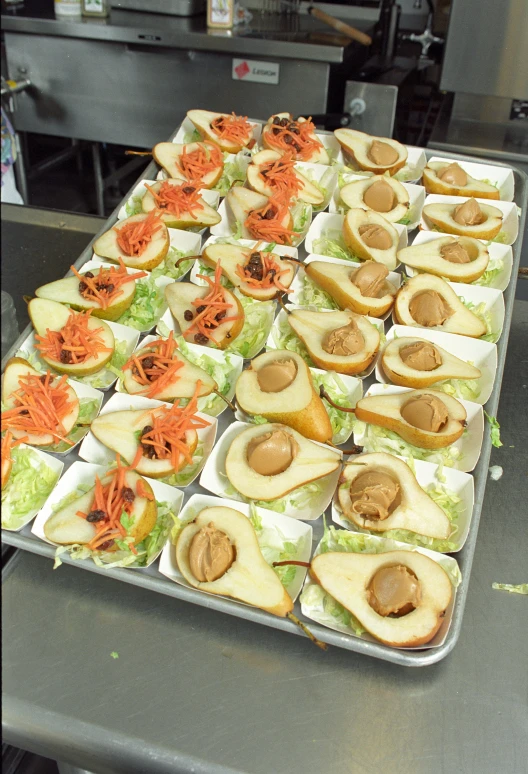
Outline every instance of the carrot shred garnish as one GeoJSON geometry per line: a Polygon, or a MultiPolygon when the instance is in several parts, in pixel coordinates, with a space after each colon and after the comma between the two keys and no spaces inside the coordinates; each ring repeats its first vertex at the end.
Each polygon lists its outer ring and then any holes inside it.
{"type": "Polygon", "coordinates": [[[4,473],[3,464],[6,459],[11,463],[13,462],[11,455],[12,450],[17,446],[29,440],[28,437],[23,437],[17,440],[13,439],[12,433],[8,430],[2,438],[1,445],[2,478],[2,489],[5,485],[9,477],[7,474],[4,480],[4,473]]]}
{"type": "Polygon", "coordinates": [[[154,495],[152,491],[147,491],[144,485],[143,479],[140,478],[137,482],[136,487],[136,493],[138,496],[146,499],[152,501],[154,500],[154,495]]]}
{"type": "Polygon", "coordinates": [[[172,184],[168,181],[163,181],[160,186],[159,190],[155,191],[152,187],[145,183],[145,187],[153,196],[158,214],[169,213],[179,218],[184,213],[196,220],[195,211],[205,209],[200,198],[200,181],[189,181],[189,184],[172,184]]]}
{"type": "Polygon", "coordinates": [[[98,359],[103,352],[111,352],[112,348],[106,346],[102,334],[104,330],[102,326],[94,329],[89,327],[89,321],[92,310],[77,312],[71,310],[66,324],[59,330],[46,329],[46,335],[36,335],[36,349],[43,355],[59,363],[76,365],[81,364],[91,358],[98,359]]]}
{"type": "Polygon", "coordinates": [[[178,347],[177,343],[174,339],[174,334],[172,330],[167,339],[158,339],[152,342],[140,353],[134,353],[124,365],[123,370],[131,369],[134,380],[145,388],[137,393],[150,397],[154,397],[179,378],[178,371],[185,365],[175,354],[178,347]]]}
{"type": "Polygon", "coordinates": [[[74,445],[66,436],[63,420],[71,411],[75,404],[70,400],[69,389],[65,374],[57,380],[48,370],[45,375],[25,374],[18,379],[19,389],[10,394],[9,399],[15,406],[1,413],[1,430],[19,431],[33,435],[51,435],[54,442],[64,441],[69,444],[74,445]]]}
{"type": "Polygon", "coordinates": [[[310,117],[305,121],[300,121],[288,120],[288,125],[272,124],[270,128],[266,130],[266,142],[270,147],[282,152],[286,152],[293,153],[295,159],[307,161],[312,157],[315,151],[320,150],[323,146],[315,135],[315,127],[310,117]]]}
{"type": "Polygon", "coordinates": [[[79,291],[86,300],[95,302],[101,309],[107,309],[123,292],[122,286],[127,283],[147,276],[147,272],[141,271],[129,274],[121,258],[119,260],[119,268],[115,267],[106,268],[100,267],[98,273],[94,276],[89,277],[87,274],[80,274],[74,266],[69,267],[75,275],[80,281],[79,291]]]}
{"type": "Polygon", "coordinates": [[[289,196],[276,194],[275,196],[269,198],[266,204],[262,208],[251,211],[245,221],[244,225],[255,239],[260,239],[264,241],[290,245],[292,238],[300,236],[299,233],[282,225],[282,221],[289,212],[288,204],[289,196]],[[267,216],[271,211],[271,217],[267,216]]]}
{"type": "Polygon", "coordinates": [[[183,333],[184,337],[188,338],[194,333],[194,340],[200,343],[207,343],[207,340],[214,340],[213,334],[220,325],[245,318],[243,314],[227,316],[227,310],[231,308],[231,304],[225,299],[225,290],[221,284],[221,277],[222,273],[220,261],[216,265],[214,280],[204,275],[196,275],[201,279],[205,280],[210,288],[205,297],[195,299],[190,303],[196,308],[196,314],[191,324],[183,333]]]}
{"type": "Polygon", "coordinates": [[[259,174],[265,183],[275,192],[285,195],[290,198],[297,195],[299,191],[303,189],[303,184],[294,172],[295,160],[291,151],[285,153],[278,159],[262,165],[259,169],[259,174]]]}
{"type": "MultiPolygon", "coordinates": [[[[283,293],[291,293],[294,291],[280,282],[280,277],[289,273],[289,269],[281,269],[279,265],[270,253],[260,252],[260,264],[262,271],[262,278],[259,279],[254,276],[248,262],[245,265],[237,264],[236,269],[236,274],[247,284],[251,287],[257,289],[267,290],[275,287],[283,293]]],[[[251,258],[255,255],[254,251],[251,255],[251,258]]]]}
{"type": "Polygon", "coordinates": [[[184,145],[177,163],[180,170],[187,180],[192,181],[202,181],[206,175],[218,169],[223,167],[223,157],[221,151],[217,146],[210,144],[199,144],[197,148],[190,152],[187,150],[188,146],[184,145]]]}
{"type": "Polygon", "coordinates": [[[141,256],[152,240],[154,235],[164,226],[154,212],[151,212],[141,220],[136,220],[130,221],[121,227],[115,226],[113,230],[117,233],[117,243],[120,250],[127,256],[141,256]]]}
{"type": "Polygon", "coordinates": [[[222,140],[229,141],[242,146],[247,144],[251,138],[252,132],[252,128],[246,117],[238,116],[233,111],[232,115],[224,114],[215,119],[211,123],[211,130],[222,140]]]}

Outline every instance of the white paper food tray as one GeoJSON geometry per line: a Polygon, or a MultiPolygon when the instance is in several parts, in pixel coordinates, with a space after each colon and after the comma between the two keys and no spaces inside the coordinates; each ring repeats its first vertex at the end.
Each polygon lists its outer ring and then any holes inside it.
{"type": "MultiPolygon", "coordinates": [[[[232,210],[227,201],[227,199],[223,199],[218,208],[218,213],[221,217],[221,221],[210,228],[210,234],[216,237],[232,238],[237,228],[237,222],[232,210]]],[[[301,232],[299,237],[292,239],[293,246],[298,247],[302,244],[308,232],[312,219],[312,210],[311,205],[304,205],[309,211],[309,215],[307,219],[306,224],[301,232]]],[[[291,210],[302,205],[300,203],[294,203],[290,209],[291,210]]]]}
{"type": "MultiPolygon", "coordinates": [[[[407,163],[392,177],[401,182],[415,183],[420,180],[422,174],[427,162],[425,150],[415,146],[405,146],[408,154],[407,163]]],[[[344,162],[347,165],[345,171],[354,172],[363,176],[372,176],[373,173],[366,172],[359,169],[352,158],[348,155],[344,155],[344,162]]]]}
{"type": "MultiPolygon", "coordinates": [[[[514,193],[514,178],[512,169],[500,166],[478,162],[459,160],[457,158],[456,163],[469,175],[477,180],[489,182],[494,185],[499,189],[499,196],[500,200],[508,202],[513,201],[514,193]]],[[[441,162],[449,164],[453,163],[454,159],[438,156],[432,156],[428,161],[428,165],[435,162],[441,162]]],[[[489,199],[490,204],[493,204],[493,200],[489,199]]]]}
{"type": "MultiPolygon", "coordinates": [[[[495,242],[492,242],[487,245],[490,260],[499,259],[503,261],[503,266],[501,271],[493,279],[490,284],[485,286],[504,291],[507,287],[511,278],[513,259],[512,247],[495,242]]],[[[441,239],[448,235],[434,231],[420,230],[416,235],[412,243],[414,247],[437,239],[441,239]]],[[[420,272],[409,266],[405,265],[405,271],[410,277],[420,272]]],[[[460,283],[482,286],[479,280],[469,283],[460,283]]]]}
{"type": "MultiPolygon", "coordinates": [[[[184,143],[187,138],[192,135],[196,129],[194,125],[187,116],[186,116],[175,135],[172,141],[175,143],[184,143]]],[[[258,142],[260,138],[262,129],[262,123],[249,119],[252,129],[253,138],[258,142]]],[[[205,141],[200,136],[200,141],[205,141]]],[[[197,139],[192,141],[198,141],[197,139]]],[[[231,155],[230,153],[225,155],[231,155]]]]}
{"type": "MultiPolygon", "coordinates": [[[[301,541],[296,560],[310,562],[312,539],[312,527],[308,524],[290,519],[266,509],[257,507],[256,512],[261,520],[263,527],[275,529],[288,541],[301,541]]],[[[230,507],[250,518],[250,506],[233,500],[220,498],[204,494],[194,494],[187,502],[179,517],[182,522],[191,522],[205,507],[230,507]]],[[[160,573],[177,583],[193,588],[183,576],[178,568],[175,555],[175,547],[169,540],[165,546],[160,560],[159,569],[160,573]]],[[[295,577],[286,589],[294,602],[300,592],[306,576],[307,568],[298,566],[295,577]]],[[[235,600],[238,604],[245,605],[248,603],[235,600]]],[[[200,590],[200,592],[212,596],[209,592],[200,590]]]]}
{"type": "MultiPolygon", "coordinates": [[[[65,496],[74,491],[81,485],[94,485],[96,475],[103,476],[110,467],[107,465],[100,465],[76,461],[72,465],[63,476],[33,523],[31,532],[41,540],[51,545],[56,545],[45,536],[44,527],[47,521],[53,514],[53,506],[61,501],[65,496]]],[[[176,488],[165,484],[159,480],[143,477],[148,481],[158,502],[168,503],[173,513],[177,517],[183,501],[183,492],[176,488]]],[[[130,565],[124,569],[143,569],[152,565],[158,559],[163,547],[158,551],[144,567],[138,568],[130,565]]],[[[79,560],[84,563],[90,560],[79,560]]]]}
{"type": "MultiPolygon", "coordinates": [[[[135,396],[124,393],[115,393],[105,405],[100,415],[107,414],[111,412],[142,409],[146,410],[165,406],[170,408],[172,404],[139,396],[135,396]]],[[[201,462],[197,465],[191,480],[177,485],[182,488],[190,485],[197,477],[203,468],[207,459],[214,445],[218,424],[216,418],[197,412],[196,416],[210,423],[206,427],[197,429],[198,441],[198,447],[202,446],[203,452],[201,462]]],[[[100,442],[90,430],[79,450],[79,456],[88,462],[100,465],[110,465],[115,459],[116,453],[100,442]]],[[[133,461],[127,460],[129,464],[133,461]]]]}
{"type": "MultiPolygon", "coordinates": [[[[230,483],[225,470],[225,462],[228,451],[235,437],[251,426],[235,420],[225,431],[219,439],[207,461],[200,478],[200,486],[222,497],[240,498],[241,502],[246,501],[242,496],[232,492],[230,483]]],[[[318,480],[323,486],[321,492],[310,499],[308,503],[300,508],[288,504],[284,513],[285,516],[306,521],[312,521],[318,518],[326,509],[330,503],[340,474],[341,464],[336,471],[318,480]]],[[[341,452],[336,450],[340,456],[341,452]]],[[[316,444],[323,447],[323,444],[316,444]]]]}
{"type": "MultiPolygon", "coordinates": [[[[306,274],[302,265],[298,270],[290,287],[294,292],[288,295],[288,302],[293,305],[303,305],[302,299],[301,295],[306,274]]],[[[305,265],[316,261],[348,266],[351,272],[364,264],[350,261],[312,253],[307,256],[304,262],[305,265]]],[[[389,272],[387,279],[397,290],[401,287],[402,275],[397,272],[389,272]]],[[[387,312],[378,319],[383,320],[387,319],[391,313],[391,308],[387,312]]]]}
{"type": "Polygon", "coordinates": [[[313,205],[313,211],[316,212],[324,211],[328,207],[332,200],[333,194],[336,189],[338,180],[338,173],[336,169],[330,166],[315,163],[303,162],[297,162],[294,167],[299,173],[304,175],[310,182],[320,183],[325,174],[327,179],[324,186],[326,193],[323,203],[319,205],[313,205]]]}
{"type": "MultiPolygon", "coordinates": [[[[236,382],[243,368],[243,358],[233,354],[211,348],[206,348],[186,342],[186,346],[191,354],[198,358],[205,355],[220,363],[225,363],[227,357],[229,357],[232,367],[228,375],[230,386],[228,391],[225,395],[227,400],[231,400],[235,393],[236,382]]],[[[208,396],[198,398],[198,411],[203,412],[210,416],[218,416],[228,408],[227,403],[220,398],[217,399],[219,411],[204,411],[203,405],[209,400],[208,396]]],[[[159,336],[151,335],[145,337],[136,348],[136,351],[145,347],[153,341],[159,339],[159,336]]],[[[116,386],[116,391],[120,393],[127,394],[125,389],[121,380],[119,380],[116,386]]],[[[184,356],[191,360],[188,353],[184,356]]]]}
{"type": "MultiPolygon", "coordinates": [[[[411,216],[411,221],[406,226],[407,230],[411,231],[419,226],[422,208],[424,203],[426,194],[423,186],[411,183],[401,183],[408,193],[409,199],[409,206],[407,214],[411,216]]],[[[344,214],[349,209],[340,198],[340,187],[336,187],[329,206],[329,213],[344,214]]],[[[345,173],[342,175],[343,185],[357,181],[365,180],[364,176],[353,173],[345,173]]],[[[378,214],[383,216],[383,212],[378,214]]]]}
{"type": "MultiPolygon", "coordinates": [[[[501,211],[503,215],[503,221],[501,230],[505,235],[505,244],[512,245],[518,237],[519,219],[517,205],[513,202],[508,202],[497,200],[482,199],[474,197],[479,205],[485,205],[493,207],[501,211]]],[[[469,197],[446,196],[435,194],[430,194],[425,198],[424,207],[430,204],[452,204],[457,207],[467,201],[469,197]]],[[[420,224],[420,229],[427,230],[433,230],[432,226],[426,216],[423,209],[420,224]]],[[[489,240],[480,240],[487,244],[489,240]]],[[[445,233],[436,231],[434,233],[445,233]]]]}
{"type": "MultiPolygon", "coordinates": [[[[415,459],[413,463],[415,477],[422,488],[426,490],[429,485],[439,486],[455,494],[460,498],[459,509],[459,515],[456,534],[450,540],[456,545],[449,553],[458,552],[463,547],[468,535],[473,511],[474,499],[474,484],[472,475],[464,472],[445,467],[441,468],[437,465],[415,459]],[[436,477],[439,471],[441,476],[436,477]]],[[[362,529],[344,517],[336,491],[332,504],[332,520],[349,531],[383,537],[383,533],[371,532],[367,529],[362,529]]],[[[362,455],[349,458],[348,462],[360,462],[362,455]]],[[[407,462],[403,457],[399,457],[402,461],[407,462]]]]}
{"type": "MultiPolygon", "coordinates": [[[[473,402],[457,399],[465,409],[467,415],[465,432],[455,443],[451,444],[451,448],[460,449],[461,455],[450,467],[465,472],[471,472],[475,467],[478,461],[483,440],[484,426],[484,418],[482,406],[473,402]]],[[[383,394],[393,394],[403,392],[412,392],[411,388],[400,387],[390,384],[380,384],[374,383],[368,390],[364,397],[383,394]]],[[[365,452],[374,451],[370,446],[362,431],[354,431],[354,443],[364,447],[365,452]]],[[[435,450],[431,450],[431,456],[434,456],[435,450]]]]}
{"type": "MultiPolygon", "coordinates": [[[[24,514],[22,519],[17,527],[9,527],[4,524],[4,519],[7,521],[11,513],[9,493],[10,482],[9,478],[2,492],[2,528],[10,532],[19,532],[25,525],[29,523],[44,506],[47,498],[44,501],[40,507],[31,510],[24,514]]],[[[54,487],[56,487],[63,471],[64,465],[63,461],[51,455],[44,452],[37,447],[32,447],[23,443],[15,447],[22,450],[27,449],[32,450],[39,460],[51,469],[55,474],[57,478],[57,482],[54,487]]],[[[30,459],[32,468],[37,468],[37,460],[30,459]]]]}
{"type": "MultiPolygon", "coordinates": [[[[121,207],[118,213],[118,220],[120,221],[130,216],[127,213],[127,206],[133,207],[133,198],[142,198],[146,192],[145,184],[152,186],[159,182],[155,180],[143,179],[135,186],[130,196],[121,207]]],[[[218,209],[220,200],[220,196],[218,191],[204,188],[200,190],[200,197],[210,206],[215,209],[218,209]]],[[[196,232],[202,234],[207,229],[205,227],[196,232]]]]}
{"type": "MultiPolygon", "coordinates": [[[[319,238],[324,234],[337,231],[341,235],[343,231],[344,215],[328,213],[319,213],[313,220],[306,236],[305,250],[309,253],[314,253],[319,254],[314,247],[314,241],[319,238]]],[[[400,224],[392,224],[399,235],[399,240],[397,250],[401,250],[408,245],[408,232],[406,227],[400,224]]]]}
{"type": "MultiPolygon", "coordinates": [[[[481,370],[482,374],[478,381],[480,389],[480,394],[473,402],[484,405],[490,397],[494,384],[497,367],[497,349],[495,344],[485,341],[425,328],[418,329],[409,326],[393,325],[385,336],[387,344],[395,338],[412,337],[419,337],[439,346],[462,360],[470,363],[481,370]]],[[[384,371],[382,365],[382,357],[385,346],[383,346],[376,367],[376,380],[380,383],[391,383],[384,371]]],[[[442,390],[441,382],[436,386],[430,388],[442,390]]]]}

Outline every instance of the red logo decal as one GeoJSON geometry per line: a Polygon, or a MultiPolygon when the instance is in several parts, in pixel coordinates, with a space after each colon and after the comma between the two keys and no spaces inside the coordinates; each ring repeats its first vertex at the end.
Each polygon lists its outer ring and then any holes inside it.
{"type": "Polygon", "coordinates": [[[241,79],[245,77],[250,71],[250,69],[246,61],[244,61],[234,68],[234,69],[239,79],[241,79]]]}

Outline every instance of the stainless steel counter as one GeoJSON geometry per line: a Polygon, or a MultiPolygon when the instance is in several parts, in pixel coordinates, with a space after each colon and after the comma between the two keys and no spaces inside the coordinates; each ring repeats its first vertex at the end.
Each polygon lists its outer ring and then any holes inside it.
{"type": "MultiPolygon", "coordinates": [[[[504,447],[493,451],[492,462],[505,468],[503,477],[487,487],[461,637],[452,654],[438,665],[412,671],[331,648],[324,654],[306,640],[245,622],[66,566],[53,571],[49,560],[19,552],[3,577],[3,726],[5,741],[104,774],[177,774],[181,772],[269,774],[320,772],[324,774],[439,774],[447,771],[468,774],[521,774],[528,758],[528,674],[528,598],[491,590],[492,581],[519,583],[528,581],[526,516],[528,449],[525,416],[528,371],[526,353],[528,302],[516,302],[499,413],[504,447]]],[[[4,269],[4,284],[24,273],[22,262],[4,269]]],[[[43,254],[51,248],[43,242],[43,254]]]]}

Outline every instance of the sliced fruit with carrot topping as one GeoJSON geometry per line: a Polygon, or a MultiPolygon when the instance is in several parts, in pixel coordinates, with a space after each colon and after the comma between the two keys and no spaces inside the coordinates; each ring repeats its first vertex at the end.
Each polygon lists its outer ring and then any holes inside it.
{"type": "Polygon", "coordinates": [[[49,371],[43,374],[31,367],[27,361],[21,358],[13,358],[8,361],[4,372],[2,384],[2,401],[6,408],[1,415],[1,431],[10,431],[15,439],[24,438],[29,445],[46,446],[64,441],[69,444],[74,445],[67,437],[75,425],[79,414],[79,401],[75,392],[66,380],[66,375],[58,377],[49,371]]]}
{"type": "Polygon", "coordinates": [[[111,412],[102,415],[92,422],[91,430],[99,441],[134,465],[138,472],[153,478],[165,477],[180,471],[193,462],[193,456],[198,444],[197,430],[207,427],[211,423],[196,414],[199,384],[187,406],[181,408],[176,401],[171,407],[163,406],[153,409],[130,410],[111,412]]]}
{"type": "Polygon", "coordinates": [[[79,272],[74,266],[70,267],[74,275],[43,285],[34,292],[37,297],[69,305],[74,309],[85,310],[92,309],[92,316],[112,321],[116,320],[131,306],[136,290],[136,280],[146,277],[147,273],[143,271],[128,274],[123,261],[119,258],[119,267],[100,268],[93,271],[79,272]]]}
{"type": "Polygon", "coordinates": [[[103,320],[92,317],[92,310],[77,312],[57,302],[38,298],[31,300],[28,306],[28,312],[36,332],[36,348],[45,362],[56,371],[78,377],[89,375],[100,371],[112,358],[115,346],[115,340],[111,328],[103,320]]]}
{"type": "Polygon", "coordinates": [[[191,181],[199,181],[202,188],[213,188],[222,176],[224,163],[222,152],[218,146],[209,142],[201,142],[182,144],[167,142],[162,142],[153,147],[153,156],[156,161],[166,172],[170,178],[191,181]]]}
{"type": "Polygon", "coordinates": [[[122,370],[124,375],[123,384],[128,393],[143,395],[150,398],[167,401],[172,401],[178,398],[190,398],[194,395],[197,383],[201,382],[198,397],[209,395],[217,386],[215,380],[205,371],[192,363],[182,355],[171,331],[167,339],[161,338],[151,342],[146,346],[135,352],[124,365],[122,370]]]}
{"type": "Polygon", "coordinates": [[[169,227],[182,229],[211,226],[220,222],[221,218],[215,209],[209,206],[200,195],[200,181],[180,181],[171,179],[152,184],[145,183],[146,192],[142,199],[142,207],[144,212],[148,213],[154,211],[159,218],[169,227]]]}
{"type": "Polygon", "coordinates": [[[271,198],[255,192],[249,189],[238,186],[233,188],[228,192],[226,200],[237,222],[241,225],[243,238],[262,240],[269,243],[274,243],[289,245],[300,237],[299,233],[293,230],[293,219],[289,209],[287,198],[277,195],[271,198]]]}
{"type": "Polygon", "coordinates": [[[95,486],[87,492],[58,510],[44,523],[44,533],[47,539],[57,544],[64,545],[81,544],[95,551],[117,551],[120,547],[115,541],[123,541],[128,543],[132,552],[137,553],[135,546],[144,540],[154,529],[157,519],[157,505],[152,488],[148,482],[128,466],[123,466],[118,456],[117,467],[102,477],[95,476],[95,486]]]}
{"type": "Polygon", "coordinates": [[[221,284],[222,269],[219,263],[215,271],[214,279],[201,275],[197,275],[206,281],[207,287],[195,285],[191,283],[178,282],[172,283],[165,288],[165,296],[169,307],[185,339],[194,343],[205,346],[212,345],[224,350],[235,340],[242,330],[245,318],[243,308],[236,296],[221,284]]]}
{"type": "Polygon", "coordinates": [[[330,158],[321,141],[317,138],[315,126],[310,118],[299,117],[296,121],[290,113],[279,113],[270,117],[262,132],[262,142],[265,148],[278,151],[279,153],[292,152],[295,159],[300,161],[325,164],[330,164],[330,158]]]}
{"type": "Polygon", "coordinates": [[[316,206],[321,205],[324,201],[324,196],[320,189],[296,168],[296,161],[290,151],[282,154],[275,151],[263,150],[253,156],[247,171],[247,184],[255,191],[263,195],[270,197],[277,193],[284,194],[316,206]]]}
{"type": "Polygon", "coordinates": [[[93,248],[96,255],[118,263],[121,258],[126,267],[150,271],[160,264],[166,256],[170,246],[170,239],[167,227],[153,211],[152,213],[135,215],[119,222],[111,229],[103,234],[95,241],[93,248]]]}
{"type": "Polygon", "coordinates": [[[208,140],[219,146],[222,151],[230,153],[237,153],[245,147],[250,147],[253,140],[253,132],[251,124],[246,117],[238,116],[234,113],[228,114],[202,110],[188,110],[187,115],[203,139],[208,140]]]}
{"type": "Polygon", "coordinates": [[[201,256],[201,261],[207,266],[214,268],[220,263],[223,273],[236,288],[244,295],[263,301],[275,298],[283,293],[288,293],[295,274],[295,264],[290,263],[287,258],[276,254],[259,250],[258,246],[252,250],[234,245],[214,243],[206,247],[201,256]]]}

